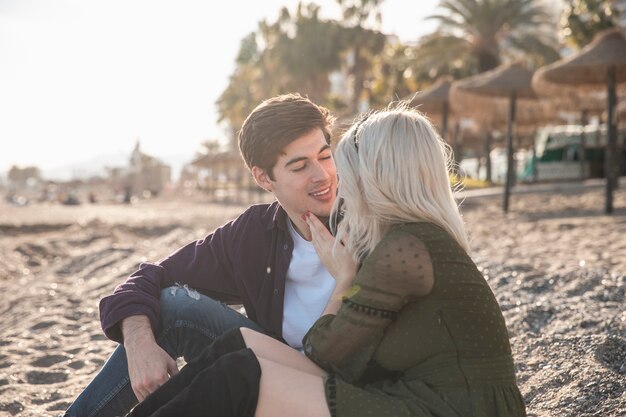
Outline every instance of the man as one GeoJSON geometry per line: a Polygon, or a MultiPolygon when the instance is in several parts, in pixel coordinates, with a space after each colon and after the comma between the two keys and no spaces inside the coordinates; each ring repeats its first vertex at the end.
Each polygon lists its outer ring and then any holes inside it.
{"type": "Polygon", "coordinates": [[[125,413],[178,371],[174,358],[183,356],[188,362],[221,334],[234,327],[250,327],[285,341],[294,348],[300,349],[302,337],[322,312],[335,285],[334,280],[321,262],[309,240],[310,232],[303,216],[308,211],[323,219],[328,217],[335,199],[337,184],[336,170],[330,148],[330,129],[333,119],[327,110],[298,95],[289,94],[269,99],[253,110],[244,123],[238,137],[241,153],[257,184],[275,195],[277,202],[252,206],[236,219],[222,226],[203,239],[188,244],[157,264],[144,264],[111,294],[100,301],[100,314],[103,330],[110,339],[121,343],[100,372],[66,412],[66,416],[116,416],[125,413]],[[244,304],[247,318],[222,304],[244,304]]]}

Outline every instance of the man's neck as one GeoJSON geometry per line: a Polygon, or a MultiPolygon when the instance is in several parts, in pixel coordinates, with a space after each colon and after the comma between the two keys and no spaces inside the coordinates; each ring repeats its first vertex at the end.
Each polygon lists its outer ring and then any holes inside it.
{"type": "Polygon", "coordinates": [[[304,239],[308,241],[312,240],[311,239],[311,235],[309,227],[306,223],[306,222],[301,219],[294,219],[290,216],[288,217],[295,231],[304,239]]]}
{"type": "MultiPolygon", "coordinates": [[[[312,240],[311,239],[311,235],[310,228],[302,218],[294,219],[290,215],[288,217],[296,232],[303,238],[308,241],[312,240]]],[[[318,217],[321,222],[328,226],[328,217],[318,217]]]]}

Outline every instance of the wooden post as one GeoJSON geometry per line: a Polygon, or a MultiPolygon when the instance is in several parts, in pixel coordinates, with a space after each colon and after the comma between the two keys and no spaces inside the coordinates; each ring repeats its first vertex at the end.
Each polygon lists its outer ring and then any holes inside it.
{"type": "Polygon", "coordinates": [[[580,158],[581,158],[580,175],[581,180],[584,180],[586,176],[585,174],[586,154],[586,138],[585,127],[587,123],[587,111],[582,109],[581,114],[581,121],[582,129],[580,137],[581,142],[580,147],[581,147],[580,158]]]}
{"type": "Polygon", "coordinates": [[[449,105],[447,101],[444,101],[442,108],[442,114],[441,131],[441,135],[443,140],[446,141],[446,140],[448,121],[449,105]]]}
{"type": "Polygon", "coordinates": [[[537,134],[533,135],[533,140],[531,146],[531,150],[532,172],[532,182],[534,183],[538,181],[537,156],[537,152],[535,140],[536,136],[536,135],[537,134]]]}
{"type": "Polygon", "coordinates": [[[606,184],[605,207],[605,213],[610,215],[613,211],[613,191],[615,187],[614,162],[616,143],[615,115],[616,93],[615,89],[616,79],[616,71],[614,65],[608,69],[607,88],[607,143],[605,153],[605,168],[606,184]]]}
{"type": "Polygon", "coordinates": [[[508,121],[507,138],[506,150],[507,160],[507,166],[505,182],[505,187],[503,195],[503,211],[507,213],[509,208],[510,190],[512,186],[514,173],[513,160],[513,124],[515,119],[516,107],[516,92],[512,91],[510,96],[508,121]]]}
{"type": "Polygon", "coordinates": [[[452,133],[453,137],[452,143],[452,147],[454,166],[454,172],[459,176],[461,171],[460,168],[461,156],[462,152],[461,147],[461,134],[460,123],[457,122],[452,133]]]}
{"type": "Polygon", "coordinates": [[[484,150],[485,158],[486,180],[490,185],[492,182],[492,167],[490,155],[491,149],[492,135],[490,131],[486,131],[485,134],[484,150]]]}

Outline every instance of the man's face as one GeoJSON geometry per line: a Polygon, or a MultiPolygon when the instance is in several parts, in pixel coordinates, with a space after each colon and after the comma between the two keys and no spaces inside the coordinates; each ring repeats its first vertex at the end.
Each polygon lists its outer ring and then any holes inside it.
{"type": "Polygon", "coordinates": [[[322,129],[315,129],[294,141],[284,148],[273,169],[273,181],[264,171],[257,167],[253,167],[253,174],[261,186],[274,194],[293,222],[297,224],[301,222],[301,217],[307,210],[319,217],[328,217],[336,196],[337,186],[337,177],[335,164],[332,156],[330,147],[326,142],[322,129]]]}

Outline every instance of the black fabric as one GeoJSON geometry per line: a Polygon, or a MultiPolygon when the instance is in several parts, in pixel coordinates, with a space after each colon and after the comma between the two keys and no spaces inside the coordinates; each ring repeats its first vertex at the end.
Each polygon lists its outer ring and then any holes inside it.
{"type": "Polygon", "coordinates": [[[362,386],[379,382],[386,380],[395,381],[399,379],[403,374],[401,371],[390,370],[383,367],[374,360],[372,360],[367,366],[362,375],[357,385],[362,386]]]}
{"type": "Polygon", "coordinates": [[[200,373],[215,363],[219,358],[228,354],[246,349],[246,345],[239,328],[228,331],[214,341],[211,345],[204,349],[198,357],[182,368],[180,372],[151,394],[132,411],[128,416],[150,416],[173,399],[184,391],[196,378],[200,373]]]}
{"type": "Polygon", "coordinates": [[[209,416],[232,417],[254,417],[258,400],[259,385],[261,373],[260,365],[252,350],[246,349],[224,355],[211,366],[201,371],[188,387],[187,387],[150,417],[204,417],[209,416]]]}

